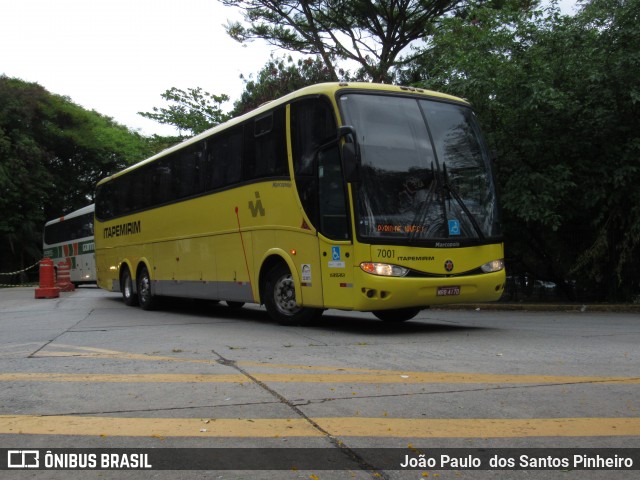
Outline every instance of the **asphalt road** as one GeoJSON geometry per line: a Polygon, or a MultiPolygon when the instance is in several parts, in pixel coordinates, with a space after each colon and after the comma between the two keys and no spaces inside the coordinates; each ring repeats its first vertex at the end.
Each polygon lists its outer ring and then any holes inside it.
{"type": "Polygon", "coordinates": [[[0,478],[69,478],[356,479],[633,478],[640,478],[640,470],[622,471],[563,469],[517,471],[422,468],[407,471],[385,468],[384,449],[400,449],[418,459],[420,453],[455,453],[454,448],[471,449],[481,455],[484,449],[532,448],[561,449],[625,449],[640,458],[640,317],[637,313],[465,310],[424,310],[415,320],[402,324],[386,324],[369,314],[328,310],[318,323],[302,327],[277,326],[257,305],[234,310],[223,304],[178,300],[165,302],[158,312],[123,306],[120,296],[87,286],[52,300],[34,300],[33,289],[0,289],[0,450],[94,448],[160,449],[170,466],[172,452],[186,456],[203,448],[243,448],[232,452],[232,470],[70,471],[0,470],[0,478]],[[336,470],[306,468],[304,455],[293,460],[302,464],[283,470],[271,470],[238,461],[238,455],[261,455],[262,448],[309,448],[312,456],[332,455],[347,462],[336,470]]]}

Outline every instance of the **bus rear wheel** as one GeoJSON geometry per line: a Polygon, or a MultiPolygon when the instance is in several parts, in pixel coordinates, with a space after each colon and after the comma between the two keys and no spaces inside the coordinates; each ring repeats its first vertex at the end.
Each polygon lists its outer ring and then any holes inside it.
{"type": "Polygon", "coordinates": [[[134,306],[138,304],[138,300],[137,296],[134,292],[134,284],[129,269],[125,267],[121,275],[120,285],[124,303],[128,306],[134,306]]]}
{"type": "Polygon", "coordinates": [[[264,286],[264,303],[268,313],[272,318],[282,325],[294,325],[307,323],[315,319],[322,313],[322,309],[303,307],[298,304],[296,298],[295,285],[291,273],[286,265],[282,264],[277,264],[267,274],[264,286]]]}
{"type": "Polygon", "coordinates": [[[150,276],[148,270],[146,266],[142,266],[139,272],[137,281],[139,305],[145,310],[153,310],[157,303],[157,299],[152,295],[151,288],[151,281],[150,276]]]}
{"type": "Polygon", "coordinates": [[[400,309],[382,310],[372,312],[377,318],[381,320],[386,322],[397,323],[406,321],[411,319],[415,317],[421,310],[420,308],[404,308],[400,309]]]}

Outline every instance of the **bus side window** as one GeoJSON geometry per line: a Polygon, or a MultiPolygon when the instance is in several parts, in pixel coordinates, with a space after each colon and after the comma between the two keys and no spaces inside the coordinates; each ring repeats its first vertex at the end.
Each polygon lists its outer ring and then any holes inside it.
{"type": "Polygon", "coordinates": [[[219,137],[208,138],[206,142],[207,146],[206,145],[208,169],[209,174],[207,182],[207,190],[214,190],[222,186],[223,181],[222,170],[220,167],[220,150],[221,150],[219,137]]]}
{"type": "MultiPolygon", "coordinates": [[[[96,189],[96,203],[95,212],[97,217],[101,219],[109,219],[115,216],[113,196],[113,187],[114,181],[100,185],[96,189]]],[[[52,239],[45,236],[46,243],[49,244],[56,243],[52,239]]],[[[48,233],[45,229],[45,235],[48,233]]]]}
{"type": "Polygon", "coordinates": [[[92,220],[87,219],[84,224],[82,229],[81,236],[82,237],[89,237],[94,235],[94,229],[93,220],[91,219],[92,220]]]}
{"type": "Polygon", "coordinates": [[[243,131],[242,126],[235,128],[229,132],[209,139],[207,144],[208,160],[211,163],[210,167],[211,175],[208,187],[213,190],[222,188],[237,183],[241,180],[242,165],[243,135],[243,131]]]}
{"type": "Polygon", "coordinates": [[[246,141],[245,162],[245,178],[255,178],[279,176],[287,175],[286,139],[285,126],[285,109],[282,107],[257,118],[253,122],[253,128],[247,124],[248,133],[246,141]]]}
{"type": "Polygon", "coordinates": [[[171,170],[170,165],[166,158],[154,163],[152,179],[153,187],[152,192],[152,205],[160,205],[168,202],[171,198],[171,170]]]}
{"type": "Polygon", "coordinates": [[[177,200],[183,196],[183,188],[187,183],[188,179],[184,179],[185,172],[181,162],[183,152],[176,152],[164,158],[166,161],[171,173],[170,175],[171,187],[168,200],[169,201],[177,200]]]}
{"type": "Polygon", "coordinates": [[[195,195],[203,191],[201,173],[202,144],[198,143],[186,149],[180,153],[171,156],[174,181],[175,198],[178,199],[195,195]]]}
{"type": "Polygon", "coordinates": [[[131,177],[127,175],[120,177],[114,182],[115,187],[115,194],[114,192],[116,206],[116,210],[118,215],[130,213],[131,209],[131,177]]]}
{"type": "Polygon", "coordinates": [[[202,141],[193,146],[193,150],[190,154],[190,168],[192,169],[191,190],[191,195],[199,194],[204,192],[206,188],[206,179],[207,167],[205,163],[205,143],[202,141]]]}
{"type": "Polygon", "coordinates": [[[148,180],[150,171],[148,167],[144,167],[136,171],[131,173],[133,190],[132,193],[132,211],[137,211],[142,210],[148,207],[150,203],[150,186],[148,180]]]}

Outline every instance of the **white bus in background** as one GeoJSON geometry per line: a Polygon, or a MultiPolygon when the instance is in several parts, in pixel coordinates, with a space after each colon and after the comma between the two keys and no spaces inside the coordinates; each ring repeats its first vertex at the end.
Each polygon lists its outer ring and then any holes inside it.
{"type": "Polygon", "coordinates": [[[43,239],[43,257],[52,258],[56,271],[59,263],[69,259],[71,268],[70,272],[71,282],[76,285],[90,283],[96,283],[95,252],[94,239],[94,214],[95,206],[92,204],[61,217],[48,221],[45,225],[43,239]]]}

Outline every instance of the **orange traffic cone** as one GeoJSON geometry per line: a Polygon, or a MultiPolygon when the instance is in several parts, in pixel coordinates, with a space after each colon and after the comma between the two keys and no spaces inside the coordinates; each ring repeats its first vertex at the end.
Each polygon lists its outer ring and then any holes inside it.
{"type": "Polygon", "coordinates": [[[58,298],[59,296],[60,289],[55,286],[54,275],[54,265],[52,260],[48,258],[45,258],[40,261],[39,270],[39,288],[36,288],[35,293],[35,299],[46,298],[58,298]]]}
{"type": "Polygon", "coordinates": [[[71,267],[70,263],[70,258],[67,258],[63,261],[58,263],[57,276],[57,285],[60,289],[60,291],[67,292],[74,291],[75,287],[70,278],[70,271],[71,267]]]}

